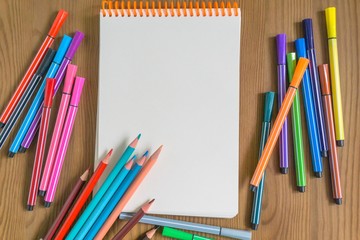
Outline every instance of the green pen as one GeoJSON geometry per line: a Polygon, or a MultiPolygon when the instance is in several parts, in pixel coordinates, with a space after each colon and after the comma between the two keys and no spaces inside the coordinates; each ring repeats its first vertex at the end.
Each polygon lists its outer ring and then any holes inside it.
{"type": "Polygon", "coordinates": [[[186,232],[168,227],[163,227],[162,235],[170,238],[184,240],[213,240],[215,239],[211,238],[204,237],[186,232]]]}
{"type": "MultiPolygon", "coordinates": [[[[297,188],[299,192],[305,192],[306,180],[305,168],[304,159],[304,152],[302,132],[301,116],[300,107],[300,102],[299,91],[297,91],[294,99],[292,109],[291,107],[292,121],[293,136],[294,148],[295,164],[296,176],[297,188]]],[[[292,52],[287,54],[287,63],[288,73],[289,77],[287,78],[291,81],[295,68],[296,64],[296,52],[292,52]]]]}

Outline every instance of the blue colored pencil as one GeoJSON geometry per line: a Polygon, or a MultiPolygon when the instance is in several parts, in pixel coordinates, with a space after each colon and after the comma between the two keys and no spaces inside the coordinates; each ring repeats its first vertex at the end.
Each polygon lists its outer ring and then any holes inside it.
{"type": "MultiPolygon", "coordinates": [[[[265,95],[264,116],[262,124],[261,137],[259,153],[259,159],[262,154],[262,152],[270,132],[271,118],[272,113],[275,94],[274,92],[266,92],[265,95]]],[[[253,204],[252,208],[251,221],[251,226],[253,230],[257,230],[258,226],[260,222],[261,210],[263,194],[264,185],[265,177],[265,171],[264,174],[258,188],[257,189],[254,193],[253,204]]]]}
{"type": "Polygon", "coordinates": [[[130,171],[122,183],[116,191],[108,203],[94,223],[89,231],[86,235],[84,239],[93,240],[96,235],[103,225],[120,200],[135,178],[141,169],[143,164],[145,163],[144,158],[141,158],[134,166],[130,171]]]}
{"type": "MultiPolygon", "coordinates": [[[[20,147],[21,143],[25,136],[37,112],[40,108],[43,102],[44,97],[44,93],[46,82],[47,81],[43,81],[24,119],[16,135],[16,136],[11,145],[8,153],[9,157],[13,157],[18,151],[20,147]]],[[[48,78],[54,78],[56,74],[68,48],[72,39],[70,36],[64,35],[58,49],[56,54],[44,78],[45,80],[48,78]]]]}
{"type": "MultiPolygon", "coordinates": [[[[302,92],[303,96],[306,119],[308,134],[311,155],[313,171],[314,171],[316,177],[321,178],[323,169],[322,162],[320,152],[319,135],[319,131],[316,120],[315,111],[313,92],[312,87],[310,81],[309,69],[307,68],[303,77],[302,86],[302,92]]],[[[301,57],[307,58],[305,43],[305,38],[300,38],[295,41],[296,55],[298,59],[301,57]]]]}

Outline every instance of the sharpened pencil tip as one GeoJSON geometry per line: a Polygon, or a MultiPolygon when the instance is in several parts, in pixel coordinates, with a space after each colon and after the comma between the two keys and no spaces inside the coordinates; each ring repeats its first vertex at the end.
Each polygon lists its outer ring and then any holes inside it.
{"type": "Polygon", "coordinates": [[[90,169],[88,168],[80,177],[81,180],[85,182],[86,181],[87,181],[89,175],[90,169]]]}
{"type": "Polygon", "coordinates": [[[141,207],[142,211],[144,211],[146,214],[148,212],[151,206],[155,200],[156,199],[152,199],[152,200],[142,205],[144,206],[141,207]]]}
{"type": "Polygon", "coordinates": [[[141,134],[142,133],[138,134],[137,139],[139,140],[141,138],[141,134]]]}
{"type": "Polygon", "coordinates": [[[146,237],[149,239],[152,239],[156,232],[160,227],[161,226],[154,226],[155,227],[151,229],[146,233],[146,237]]]}
{"type": "Polygon", "coordinates": [[[21,146],[18,151],[18,152],[23,153],[25,153],[27,149],[26,148],[21,146]]]}
{"type": "Polygon", "coordinates": [[[14,152],[9,151],[8,153],[8,157],[11,158],[13,158],[15,154],[14,152]]]}
{"type": "Polygon", "coordinates": [[[149,153],[148,149],[143,155],[143,157],[147,157],[149,153]]]}
{"type": "Polygon", "coordinates": [[[137,158],[136,153],[135,156],[134,154],[130,160],[135,160],[137,158]]]}
{"type": "Polygon", "coordinates": [[[130,147],[135,149],[141,136],[141,134],[140,134],[129,144],[129,148],[130,147]]]}
{"type": "Polygon", "coordinates": [[[113,149],[110,149],[110,150],[107,154],[102,161],[103,163],[108,164],[108,163],[113,152],[113,149]]]}

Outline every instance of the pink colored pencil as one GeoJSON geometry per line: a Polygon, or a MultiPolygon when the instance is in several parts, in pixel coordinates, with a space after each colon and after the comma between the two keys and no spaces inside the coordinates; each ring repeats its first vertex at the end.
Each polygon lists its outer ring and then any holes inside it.
{"type": "Polygon", "coordinates": [[[58,147],[60,138],[69,104],[74,81],[77,70],[77,66],[75,65],[69,64],[67,68],[63,91],[60,105],[53,133],[48,152],[45,165],[42,176],[39,189],[39,196],[45,196],[45,195],[49,182],[50,175],[52,171],[56,154],[58,147]]]}
{"type": "Polygon", "coordinates": [[[69,210],[71,206],[79,194],[81,190],[88,178],[89,173],[89,169],[87,169],[80,177],[67,199],[54,222],[48,231],[45,237],[44,236],[44,240],[51,240],[55,234],[62,221],[69,210]]]}
{"type": "Polygon", "coordinates": [[[49,123],[51,112],[52,100],[52,96],[54,91],[55,79],[51,78],[47,78],[46,83],[43,109],[42,111],[42,115],[38,140],[36,150],[33,168],[30,186],[27,204],[27,210],[32,211],[36,203],[36,198],[38,190],[39,182],[43,159],[45,148],[46,142],[49,123]]]}
{"type": "Polygon", "coordinates": [[[137,176],[115,208],[102,227],[94,239],[97,240],[102,240],[118,217],[127,203],[133,195],[137,189],[149,172],[156,162],[162,149],[162,146],[160,146],[144,165],[142,169],[137,176]]]}
{"type": "Polygon", "coordinates": [[[57,186],[59,180],[62,167],[65,157],[67,149],[71,135],[78,108],[78,105],[84,84],[85,78],[80,77],[76,77],[73,92],[70,103],[63,130],[59,144],[59,146],[54,163],[54,165],[51,176],[48,188],[46,192],[45,199],[45,204],[44,202],[45,207],[50,207],[51,203],[53,202],[57,186]]]}

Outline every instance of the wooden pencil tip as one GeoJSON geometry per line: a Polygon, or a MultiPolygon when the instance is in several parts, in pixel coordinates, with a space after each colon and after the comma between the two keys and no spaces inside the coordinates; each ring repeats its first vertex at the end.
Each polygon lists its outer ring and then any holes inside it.
{"type": "Polygon", "coordinates": [[[89,175],[90,169],[89,168],[81,175],[80,179],[83,181],[87,181],[89,175]]]}
{"type": "Polygon", "coordinates": [[[102,161],[103,163],[108,164],[108,163],[113,152],[113,149],[110,149],[110,150],[103,160],[102,161]]]}
{"type": "Polygon", "coordinates": [[[162,144],[151,156],[149,160],[152,159],[156,160],[159,156],[162,150],[163,146],[162,144]]]}
{"type": "Polygon", "coordinates": [[[136,148],[136,147],[141,136],[141,134],[139,134],[129,145],[130,147],[135,148],[136,148]]]}
{"type": "Polygon", "coordinates": [[[146,237],[149,239],[152,239],[156,232],[159,228],[159,226],[156,226],[150,230],[146,233],[146,237]]]}
{"type": "Polygon", "coordinates": [[[148,212],[151,206],[155,200],[156,199],[152,199],[152,200],[146,203],[141,207],[142,211],[144,211],[146,214],[148,212]]]}
{"type": "Polygon", "coordinates": [[[146,156],[142,156],[141,158],[136,161],[137,164],[141,166],[143,166],[147,158],[146,156]]]}

